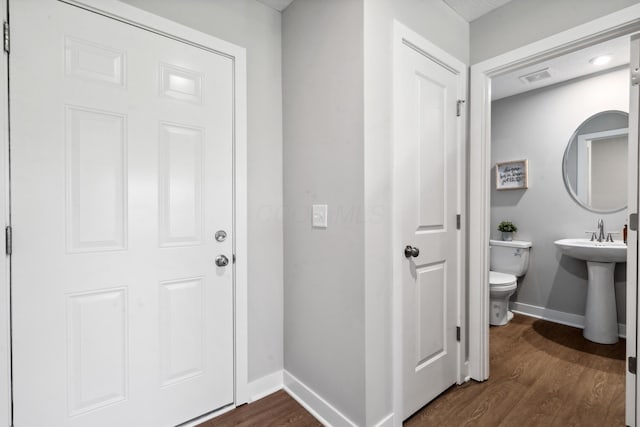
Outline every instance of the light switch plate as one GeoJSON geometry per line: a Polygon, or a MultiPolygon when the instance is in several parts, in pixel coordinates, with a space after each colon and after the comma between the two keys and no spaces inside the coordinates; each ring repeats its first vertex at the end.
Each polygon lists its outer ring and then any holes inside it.
{"type": "Polygon", "coordinates": [[[328,228],[328,205],[312,205],[312,226],[315,228],[328,228]]]}

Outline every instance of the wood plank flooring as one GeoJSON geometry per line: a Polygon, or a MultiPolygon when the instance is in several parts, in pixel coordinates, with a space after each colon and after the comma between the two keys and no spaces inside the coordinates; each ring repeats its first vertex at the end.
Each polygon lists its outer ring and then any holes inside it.
{"type": "MultiPolygon", "coordinates": [[[[522,316],[516,315],[508,325],[491,328],[490,333],[490,379],[484,383],[471,382],[451,388],[405,422],[405,427],[428,426],[498,426],[502,427],[557,426],[595,427],[624,426],[624,390],[625,340],[615,345],[601,345],[589,342],[582,337],[582,330],[522,316]]],[[[282,390],[261,400],[237,409],[205,423],[200,427],[255,426],[317,426],[322,425],[282,390]]]]}
{"type": "Polygon", "coordinates": [[[454,386],[405,422],[406,427],[425,426],[495,426],[507,427],[542,426],[624,426],[625,384],[625,341],[621,339],[617,345],[602,345],[590,342],[582,337],[582,330],[524,316],[516,315],[510,323],[501,327],[492,327],[490,331],[490,379],[482,383],[472,381],[461,386],[454,386]]]}
{"type": "Polygon", "coordinates": [[[241,406],[232,411],[199,425],[198,427],[230,427],[234,426],[249,427],[272,427],[270,426],[304,427],[323,426],[317,420],[283,390],[281,390],[253,403],[241,406]]]}

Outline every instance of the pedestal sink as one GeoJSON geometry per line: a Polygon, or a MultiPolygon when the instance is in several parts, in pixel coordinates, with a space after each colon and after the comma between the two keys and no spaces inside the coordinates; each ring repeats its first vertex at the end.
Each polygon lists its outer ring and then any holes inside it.
{"type": "Polygon", "coordinates": [[[588,276],[588,284],[585,314],[585,326],[582,335],[589,340],[603,344],[612,344],[618,342],[617,312],[616,308],[614,284],[614,273],[615,263],[626,262],[627,246],[621,241],[607,242],[599,242],[586,239],[563,239],[553,242],[564,254],[587,262],[588,276]]]}

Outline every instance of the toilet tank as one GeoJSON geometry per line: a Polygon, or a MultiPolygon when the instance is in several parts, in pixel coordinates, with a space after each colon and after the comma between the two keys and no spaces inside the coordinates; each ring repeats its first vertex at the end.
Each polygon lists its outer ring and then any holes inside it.
{"type": "Polygon", "coordinates": [[[532,242],[512,240],[512,241],[490,240],[490,269],[497,272],[513,274],[516,276],[523,276],[527,271],[529,263],[529,255],[532,242]]]}

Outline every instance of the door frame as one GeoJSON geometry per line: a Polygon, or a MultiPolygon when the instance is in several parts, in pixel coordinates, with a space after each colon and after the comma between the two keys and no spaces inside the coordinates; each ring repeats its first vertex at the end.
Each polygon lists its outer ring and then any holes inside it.
{"type": "MultiPolygon", "coordinates": [[[[2,256],[0,256],[0,421],[1,425],[8,426],[12,425],[12,420],[11,345],[11,308],[10,301],[11,297],[10,276],[10,258],[6,250],[7,246],[3,243],[2,256]]],[[[0,223],[4,230],[10,223],[10,186],[9,175],[10,171],[9,158],[9,136],[8,87],[8,54],[3,50],[0,62],[0,110],[0,223]]],[[[0,21],[8,21],[8,0],[0,2],[0,21]]]]}
{"type": "MultiPolygon", "coordinates": [[[[466,350],[466,332],[465,328],[466,312],[465,308],[466,294],[466,272],[465,268],[466,254],[465,224],[466,212],[466,139],[467,119],[466,108],[461,108],[458,123],[458,146],[461,150],[459,161],[459,182],[458,197],[459,213],[462,217],[461,226],[458,235],[458,257],[459,261],[457,275],[457,300],[456,313],[457,325],[461,327],[461,337],[456,347],[457,357],[457,383],[460,384],[468,380],[468,368],[465,356],[466,350]]],[[[393,141],[398,137],[393,118],[397,112],[396,80],[399,75],[400,54],[402,49],[411,48],[440,65],[457,73],[459,84],[458,99],[467,100],[468,66],[398,21],[394,19],[393,54],[393,90],[392,134],[393,141]]],[[[403,396],[402,337],[403,333],[402,322],[402,269],[406,268],[401,257],[393,255],[392,260],[393,279],[392,284],[392,323],[391,327],[392,357],[392,395],[393,425],[400,427],[403,421],[403,396]]],[[[397,187],[395,164],[392,163],[392,254],[399,254],[406,243],[401,241],[401,230],[397,218],[399,189],[397,187]]],[[[392,152],[392,159],[396,157],[392,152]]],[[[395,152],[395,143],[392,148],[395,152]]]]}
{"type": "MultiPolygon", "coordinates": [[[[233,62],[233,191],[234,265],[234,289],[233,293],[234,327],[234,407],[249,402],[248,379],[248,319],[247,296],[248,289],[247,166],[247,94],[246,49],[126,4],[116,0],[57,0],[137,27],[228,58],[233,62]]],[[[10,305],[4,295],[9,295],[11,286],[8,270],[9,257],[0,257],[0,385],[0,423],[11,425],[11,400],[10,387],[5,387],[5,378],[11,378],[10,351],[3,343],[9,343],[11,330],[8,324],[10,305]]],[[[10,225],[9,153],[8,132],[9,114],[7,110],[9,105],[8,84],[0,85],[0,171],[0,221],[10,225]]],[[[0,65],[0,81],[8,83],[8,57],[5,52],[0,65]]],[[[7,17],[7,1],[0,3],[0,15],[7,17]]],[[[211,418],[212,414],[203,414],[203,418],[211,418]]],[[[214,414],[231,409],[227,407],[214,414]]]]}
{"type": "MultiPolygon", "coordinates": [[[[638,265],[640,261],[638,250],[638,232],[628,234],[628,246],[627,258],[636,260],[635,265],[631,265],[627,261],[627,278],[632,277],[636,278],[635,286],[629,286],[627,281],[627,326],[626,330],[627,338],[626,356],[632,356],[637,357],[638,299],[637,285],[638,281],[638,265]],[[630,318],[635,314],[635,319],[630,318]]],[[[640,188],[638,178],[639,167],[638,142],[639,118],[637,114],[629,114],[628,135],[629,141],[635,141],[629,145],[628,172],[629,182],[635,182],[635,185],[628,185],[628,205],[638,211],[638,192],[640,188]]],[[[638,386],[637,377],[628,374],[628,365],[625,365],[625,417],[627,426],[638,426],[638,386]]],[[[640,34],[634,34],[631,38],[630,48],[631,52],[630,63],[631,69],[640,68],[640,34]]],[[[630,111],[640,112],[640,93],[638,85],[632,85],[630,93],[630,111]]]]}
{"type": "MultiPolygon", "coordinates": [[[[472,379],[483,381],[489,378],[489,270],[491,143],[491,79],[501,74],[529,65],[575,51],[587,46],[640,31],[640,3],[621,10],[476,64],[471,67],[470,85],[469,176],[469,247],[469,372],[472,379]]],[[[637,304],[631,307],[635,313],[627,312],[627,356],[636,356],[636,338],[637,304]]],[[[636,385],[627,384],[627,408],[633,406],[635,411],[636,385]]],[[[627,299],[636,300],[635,284],[627,284],[627,299]]],[[[627,425],[636,425],[629,420],[636,416],[627,412],[627,425]]]]}

